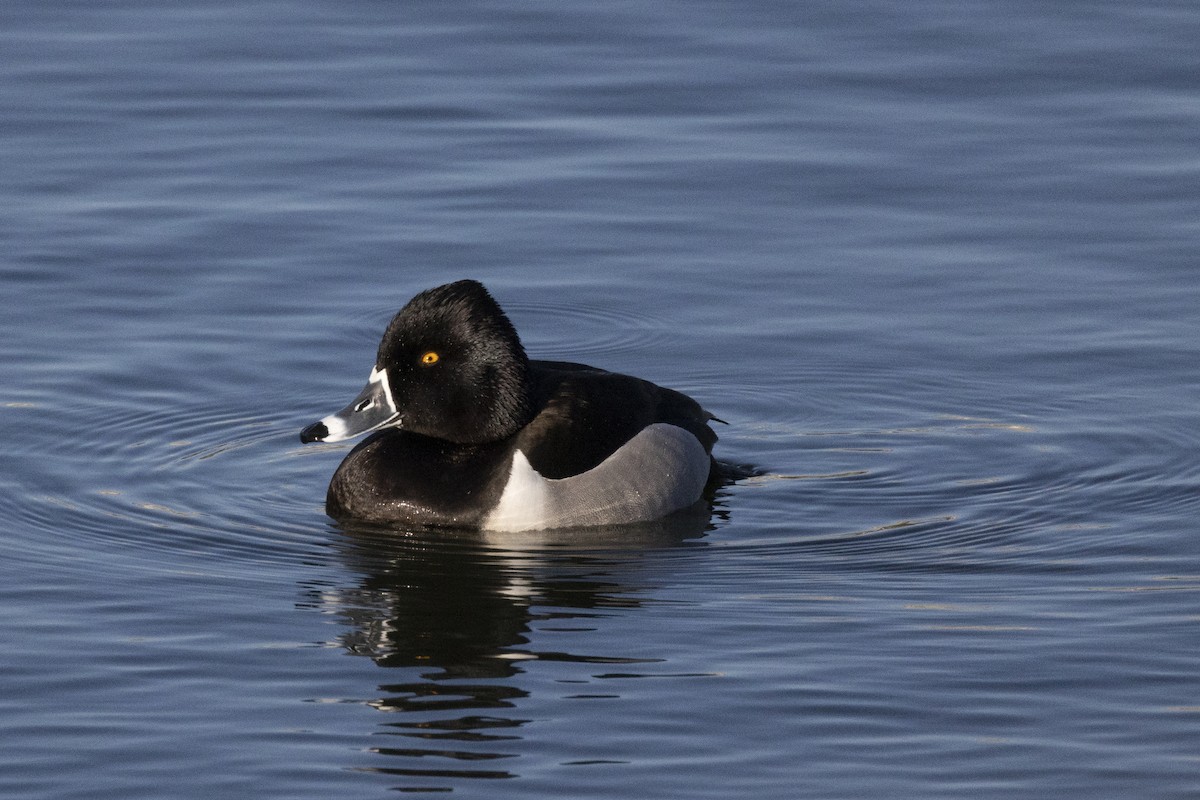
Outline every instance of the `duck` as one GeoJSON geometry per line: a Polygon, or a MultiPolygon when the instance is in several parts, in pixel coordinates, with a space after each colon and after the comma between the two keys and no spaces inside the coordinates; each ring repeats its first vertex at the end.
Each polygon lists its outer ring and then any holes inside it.
{"type": "Polygon", "coordinates": [[[656,520],[699,503],[718,471],[711,451],[718,438],[709,423],[721,421],[688,395],[642,379],[578,363],[529,359],[513,324],[485,287],[477,280],[461,280],[419,292],[396,314],[385,329],[366,386],[348,406],[302,429],[301,442],[340,442],[365,434],[371,435],[349,451],[332,476],[326,495],[325,513],[338,521],[512,531],[615,525],[656,520]]]}

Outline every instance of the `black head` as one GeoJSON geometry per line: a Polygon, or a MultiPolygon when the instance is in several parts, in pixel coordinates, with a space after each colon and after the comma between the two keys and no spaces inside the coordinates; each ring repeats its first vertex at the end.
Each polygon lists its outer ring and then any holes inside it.
{"type": "Polygon", "coordinates": [[[528,423],[531,416],[528,381],[528,360],[514,327],[493,298],[478,281],[464,280],[427,290],[415,296],[391,321],[382,337],[375,368],[385,370],[400,429],[461,443],[480,443],[506,438],[528,423]]]}
{"type": "Polygon", "coordinates": [[[513,325],[480,283],[465,279],[417,294],[391,321],[385,332],[367,385],[349,406],[303,429],[301,441],[340,441],[374,430],[393,427],[459,443],[483,443],[511,437],[531,419],[528,360],[513,325]]]}

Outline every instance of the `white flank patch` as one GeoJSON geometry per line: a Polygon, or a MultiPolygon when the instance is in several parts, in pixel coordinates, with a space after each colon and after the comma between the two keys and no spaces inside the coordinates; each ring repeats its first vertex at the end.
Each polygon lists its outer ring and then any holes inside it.
{"type": "Polygon", "coordinates": [[[562,479],[546,479],[533,469],[524,453],[515,451],[508,481],[497,506],[484,522],[483,528],[499,531],[512,531],[611,524],[653,520],[690,505],[699,499],[709,474],[710,456],[693,435],[674,425],[659,423],[647,427],[598,466],[582,474],[562,479]]]}
{"type": "Polygon", "coordinates": [[[484,527],[492,530],[513,531],[544,527],[540,522],[545,519],[550,481],[534,470],[523,452],[517,450],[514,454],[509,478],[499,503],[484,523],[484,527]]]}

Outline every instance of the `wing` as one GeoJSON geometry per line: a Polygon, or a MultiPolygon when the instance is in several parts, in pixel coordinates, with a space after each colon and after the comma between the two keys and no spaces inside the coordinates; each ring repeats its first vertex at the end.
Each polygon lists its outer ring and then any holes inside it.
{"type": "Polygon", "coordinates": [[[533,469],[546,478],[557,479],[579,474],[598,465],[631,439],[653,423],[669,423],[690,432],[709,453],[717,437],[707,424],[713,417],[688,396],[638,378],[575,364],[533,361],[531,367],[534,383],[535,402],[540,410],[533,421],[518,434],[516,445],[526,456],[533,469]]]}

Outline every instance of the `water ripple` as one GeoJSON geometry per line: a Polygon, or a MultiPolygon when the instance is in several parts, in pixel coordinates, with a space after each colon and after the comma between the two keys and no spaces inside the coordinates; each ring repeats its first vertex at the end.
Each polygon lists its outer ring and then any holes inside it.
{"type": "Polygon", "coordinates": [[[328,532],[321,516],[303,517],[310,504],[298,501],[296,486],[246,481],[263,463],[287,457],[289,450],[281,445],[295,433],[278,420],[230,407],[215,407],[175,398],[158,406],[147,399],[113,398],[101,403],[92,398],[90,404],[64,408],[62,416],[50,421],[35,408],[26,409],[34,440],[59,441],[54,460],[35,450],[7,454],[22,463],[21,479],[39,490],[6,492],[0,502],[0,514],[16,533],[4,542],[18,559],[54,563],[62,568],[89,569],[87,562],[61,558],[64,552],[104,552],[126,564],[157,570],[206,570],[258,580],[269,579],[270,565],[291,564],[314,548],[328,532]],[[74,436],[62,440],[58,425],[74,431],[74,436]]]}
{"type": "Polygon", "coordinates": [[[1155,548],[1138,534],[1153,534],[1152,520],[1194,513],[1200,508],[1200,467],[1183,455],[1200,442],[1200,434],[1181,428],[1172,417],[1151,422],[1139,431],[1090,430],[1076,418],[1063,426],[1054,418],[1024,415],[1006,417],[941,416],[898,427],[836,431],[816,430],[784,419],[735,428],[723,438],[736,449],[782,460],[730,489],[737,514],[760,529],[754,537],[722,539],[722,546],[772,553],[789,552],[792,559],[813,560],[828,569],[830,558],[866,566],[883,557],[891,567],[929,568],[1062,569],[1108,554],[1143,555],[1155,548]],[[829,525],[825,519],[872,518],[878,521],[858,528],[829,525]]]}
{"type": "Polygon", "coordinates": [[[530,357],[549,360],[576,360],[586,356],[604,355],[646,349],[666,340],[670,333],[667,324],[662,318],[624,308],[520,300],[506,303],[505,308],[517,326],[530,357]]]}

